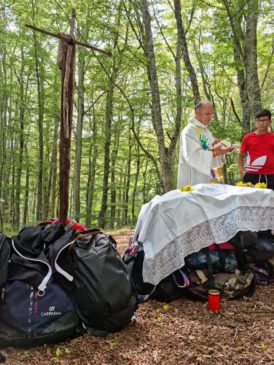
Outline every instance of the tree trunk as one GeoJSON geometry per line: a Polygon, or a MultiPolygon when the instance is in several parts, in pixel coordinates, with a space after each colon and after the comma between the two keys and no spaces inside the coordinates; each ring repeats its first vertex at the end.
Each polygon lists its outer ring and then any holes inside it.
{"type": "MultiPolygon", "coordinates": [[[[10,191],[9,198],[9,209],[10,223],[13,228],[15,228],[15,189],[11,189],[10,191]]],[[[15,158],[15,150],[13,145],[11,151],[12,155],[11,174],[10,179],[11,177],[11,185],[14,186],[15,186],[15,173],[16,169],[15,158]]]]}
{"type": "Polygon", "coordinates": [[[154,130],[156,135],[159,153],[162,176],[162,181],[160,182],[165,192],[173,189],[175,184],[174,177],[174,152],[179,134],[180,128],[180,121],[176,121],[173,134],[170,139],[169,147],[165,146],[164,130],[163,125],[161,107],[159,87],[153,40],[151,26],[151,20],[147,0],[141,0],[140,4],[143,21],[143,29],[144,27],[143,38],[144,52],[146,57],[147,65],[147,73],[150,86],[152,103],[151,107],[152,111],[151,117],[154,130]]]}
{"type": "Polygon", "coordinates": [[[44,76],[43,65],[44,63],[38,55],[39,54],[37,37],[34,31],[34,40],[35,62],[35,68],[37,87],[38,109],[38,170],[37,192],[36,205],[36,220],[38,221],[42,219],[43,205],[43,179],[44,157],[44,144],[43,131],[44,109],[44,76]]]}
{"type": "Polygon", "coordinates": [[[69,195],[70,160],[71,134],[72,127],[73,109],[74,74],[75,52],[74,32],[76,13],[73,8],[72,13],[70,31],[70,36],[67,36],[68,41],[61,40],[59,44],[60,45],[59,52],[59,67],[61,71],[62,80],[61,103],[61,116],[59,157],[60,162],[59,175],[59,190],[60,188],[59,215],[60,221],[65,225],[68,213],[69,195]]]}
{"type": "Polygon", "coordinates": [[[62,107],[61,114],[60,141],[59,156],[60,161],[59,176],[60,197],[59,216],[61,222],[65,223],[66,221],[68,210],[69,188],[70,157],[71,136],[73,105],[74,70],[75,49],[75,45],[69,45],[62,40],[63,45],[64,57],[61,67],[62,79],[62,84],[61,103],[62,107]]]}
{"type": "Polygon", "coordinates": [[[97,159],[98,155],[97,132],[97,124],[95,116],[95,111],[93,114],[94,122],[93,120],[92,135],[93,137],[90,143],[89,152],[89,160],[88,179],[86,195],[86,226],[89,227],[91,226],[92,218],[93,206],[93,202],[95,183],[95,178],[97,159]]]}
{"type": "Polygon", "coordinates": [[[25,178],[26,183],[25,185],[24,194],[24,198],[23,217],[23,226],[26,226],[28,222],[29,203],[29,191],[30,173],[30,167],[29,163],[28,150],[26,146],[25,148],[26,167],[25,178]]]}
{"type": "Polygon", "coordinates": [[[242,125],[244,133],[249,132],[251,127],[250,122],[251,113],[254,113],[261,108],[261,97],[257,66],[257,38],[258,6],[258,0],[253,0],[247,1],[244,7],[241,1],[232,2],[228,0],[223,0],[228,16],[233,35],[234,49],[234,55],[237,73],[239,91],[242,109],[242,125]]]}
{"type": "Polygon", "coordinates": [[[129,148],[127,162],[126,177],[125,192],[124,211],[124,215],[125,225],[128,225],[129,223],[129,217],[128,213],[129,209],[129,194],[131,173],[132,155],[132,137],[129,130],[128,143],[128,150],[129,148]]]}
{"type": "MultiPolygon", "coordinates": [[[[241,123],[243,130],[243,134],[249,133],[250,129],[251,109],[250,107],[245,78],[245,72],[243,67],[238,66],[236,69],[237,75],[237,83],[239,91],[240,98],[242,111],[242,116],[241,123]]],[[[237,52],[237,49],[234,44],[234,60],[236,61],[236,65],[239,65],[241,61],[240,60],[241,58],[239,52],[237,52]]]]}
{"type": "Polygon", "coordinates": [[[174,0],[175,17],[176,19],[178,38],[178,44],[180,41],[182,55],[183,57],[184,63],[189,75],[191,83],[194,100],[194,104],[196,105],[201,99],[198,84],[197,77],[189,56],[187,40],[186,39],[186,35],[182,20],[181,9],[181,0],[174,0]]]}
{"type": "MultiPolygon", "coordinates": [[[[1,50],[0,76],[0,81],[2,86],[3,86],[0,90],[0,145],[0,228],[2,229],[4,223],[6,218],[6,212],[7,200],[6,191],[8,190],[8,186],[7,179],[8,179],[6,167],[8,166],[6,146],[7,140],[6,141],[7,133],[7,126],[8,104],[8,95],[6,91],[7,86],[8,82],[7,77],[7,53],[4,47],[1,50]]],[[[3,8],[3,18],[5,18],[5,13],[3,8]]]]}
{"type": "Polygon", "coordinates": [[[21,182],[22,168],[24,148],[24,118],[25,114],[24,99],[24,75],[25,71],[24,64],[24,51],[21,46],[21,63],[19,83],[20,96],[19,97],[20,101],[19,102],[19,146],[17,166],[16,177],[16,184],[15,207],[15,227],[18,231],[20,224],[20,204],[21,198],[20,200],[21,190],[21,182]]]}
{"type": "Polygon", "coordinates": [[[80,197],[81,175],[82,148],[82,135],[84,112],[84,73],[85,63],[84,54],[79,50],[78,69],[78,108],[77,121],[75,141],[76,143],[76,149],[74,163],[74,168],[73,191],[73,210],[74,214],[73,215],[75,220],[79,222],[80,216],[80,197]]]}
{"type": "MultiPolygon", "coordinates": [[[[200,49],[200,45],[197,47],[195,47],[195,51],[199,66],[201,76],[202,80],[203,89],[207,100],[210,100],[213,104],[215,107],[215,103],[213,94],[211,90],[211,85],[205,70],[204,64],[202,60],[201,50],[200,49]]],[[[219,122],[218,113],[217,115],[216,108],[214,108],[214,120],[217,122],[219,122]]]]}
{"type": "Polygon", "coordinates": [[[261,107],[261,95],[258,75],[257,60],[257,32],[258,14],[259,10],[258,5],[258,0],[252,0],[247,2],[246,27],[244,47],[244,61],[246,72],[247,87],[247,91],[249,98],[250,102],[250,106],[253,116],[261,107]]]}
{"type": "MultiPolygon", "coordinates": [[[[54,127],[52,147],[52,151],[50,161],[50,169],[49,184],[48,189],[50,198],[49,201],[49,213],[45,216],[56,217],[57,215],[56,207],[57,205],[56,201],[57,195],[57,175],[58,153],[58,135],[60,120],[60,107],[57,103],[57,98],[54,104],[56,106],[54,107],[55,111],[54,116],[54,127]]],[[[57,81],[57,75],[55,75],[54,81],[54,85],[55,95],[59,93],[58,90],[59,84],[57,81]]]]}
{"type": "Polygon", "coordinates": [[[116,193],[116,189],[115,172],[116,156],[117,152],[113,151],[112,153],[111,162],[111,183],[110,202],[110,228],[114,228],[115,226],[115,222],[117,221],[116,216],[116,202],[117,204],[116,198],[117,194],[116,193]]]}
{"type": "Polygon", "coordinates": [[[151,176],[149,172],[149,164],[148,160],[145,160],[144,162],[143,179],[144,183],[143,194],[143,204],[147,203],[151,198],[151,197],[149,194],[149,193],[151,189],[151,176]]]}
{"type": "MultiPolygon", "coordinates": [[[[136,167],[136,171],[134,175],[134,186],[132,194],[132,205],[131,209],[132,219],[132,223],[135,224],[137,220],[136,214],[135,205],[137,190],[137,186],[139,178],[141,162],[140,159],[140,147],[138,143],[136,146],[136,156],[135,161],[136,167]]],[[[138,130],[139,132],[139,127],[138,130]]]]}
{"type": "Polygon", "coordinates": [[[115,222],[117,222],[116,213],[116,206],[117,202],[116,198],[117,196],[116,189],[117,191],[116,176],[116,170],[115,172],[116,164],[116,160],[119,147],[119,123],[118,121],[115,125],[114,134],[113,144],[114,144],[111,155],[111,186],[110,191],[111,189],[110,196],[110,203],[111,201],[110,208],[110,227],[113,228],[115,227],[115,222]]]}
{"type": "Polygon", "coordinates": [[[109,185],[108,184],[110,165],[110,155],[111,133],[112,126],[113,108],[113,97],[114,87],[112,82],[109,82],[109,88],[107,93],[106,106],[106,114],[105,118],[104,137],[105,135],[104,144],[104,168],[103,185],[102,192],[101,207],[99,215],[99,227],[105,227],[106,223],[107,202],[109,185]]]}

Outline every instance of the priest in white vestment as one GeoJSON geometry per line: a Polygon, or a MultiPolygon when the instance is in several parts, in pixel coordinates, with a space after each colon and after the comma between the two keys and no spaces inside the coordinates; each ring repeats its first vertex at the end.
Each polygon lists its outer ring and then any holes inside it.
{"type": "Polygon", "coordinates": [[[233,147],[222,148],[224,147],[213,147],[220,141],[215,140],[208,128],[210,122],[214,113],[214,109],[212,103],[208,101],[200,101],[195,108],[195,116],[191,118],[187,126],[182,130],[180,140],[180,146],[178,172],[177,187],[180,188],[186,185],[192,185],[200,183],[209,183],[212,178],[213,168],[222,166],[223,162],[221,157],[227,153],[232,151],[233,147]]]}

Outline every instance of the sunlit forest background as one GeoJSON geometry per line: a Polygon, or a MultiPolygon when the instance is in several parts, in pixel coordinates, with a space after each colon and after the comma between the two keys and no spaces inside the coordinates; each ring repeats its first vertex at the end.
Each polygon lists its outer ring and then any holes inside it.
{"type": "MultiPolygon", "coordinates": [[[[274,5],[273,1],[245,0],[187,0],[91,0],[66,1],[60,0],[0,0],[0,230],[14,230],[49,217],[58,217],[59,197],[59,138],[61,77],[57,64],[58,52],[58,39],[32,30],[26,24],[33,25],[53,33],[68,33],[72,8],[76,9],[76,40],[113,52],[111,57],[79,45],[76,54],[73,125],[71,155],[69,216],[89,226],[98,226],[110,229],[134,225],[142,205],[155,196],[176,188],[179,134],[192,114],[195,103],[202,99],[210,99],[214,104],[216,112],[210,128],[216,137],[229,139],[233,143],[240,143],[242,136],[254,128],[254,112],[260,108],[274,109],[274,5]]],[[[237,153],[227,156],[225,178],[227,183],[234,184],[239,178],[237,170],[237,153]]]]}

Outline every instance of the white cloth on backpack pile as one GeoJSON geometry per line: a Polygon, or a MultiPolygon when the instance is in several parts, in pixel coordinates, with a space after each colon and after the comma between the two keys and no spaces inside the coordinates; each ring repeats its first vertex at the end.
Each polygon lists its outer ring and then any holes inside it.
{"type": "Polygon", "coordinates": [[[256,231],[274,229],[274,191],[266,189],[238,187],[222,184],[198,184],[193,186],[194,192],[182,192],[178,190],[171,191],[161,196],[157,196],[142,207],[137,223],[133,240],[143,243],[145,255],[143,266],[143,277],[144,281],[155,285],[170,274],[184,265],[184,258],[188,255],[201,249],[213,243],[220,243],[229,240],[239,231],[256,231]]]}

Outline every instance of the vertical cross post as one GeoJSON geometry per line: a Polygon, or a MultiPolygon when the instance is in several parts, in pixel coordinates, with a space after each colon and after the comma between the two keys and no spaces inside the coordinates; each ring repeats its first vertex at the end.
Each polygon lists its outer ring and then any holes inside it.
{"type": "Polygon", "coordinates": [[[70,28],[70,34],[58,33],[53,33],[31,25],[25,25],[33,30],[58,38],[60,41],[59,45],[58,64],[61,71],[62,84],[61,95],[60,138],[59,151],[60,155],[59,158],[60,162],[59,166],[59,218],[62,223],[66,224],[68,214],[69,198],[70,157],[71,137],[72,126],[73,110],[74,73],[75,63],[75,49],[76,45],[81,45],[94,51],[103,53],[109,56],[112,56],[111,52],[103,50],[86,43],[75,40],[74,31],[75,31],[76,13],[74,8],[72,12],[70,28]]]}
{"type": "Polygon", "coordinates": [[[61,107],[60,130],[59,159],[59,194],[60,198],[59,203],[59,218],[61,222],[65,224],[68,215],[69,193],[70,156],[71,138],[73,110],[74,71],[75,63],[75,49],[74,34],[75,20],[76,14],[74,9],[72,13],[70,32],[70,36],[67,41],[63,39],[60,39],[59,52],[59,67],[61,71],[62,86],[61,93],[61,107]]]}

